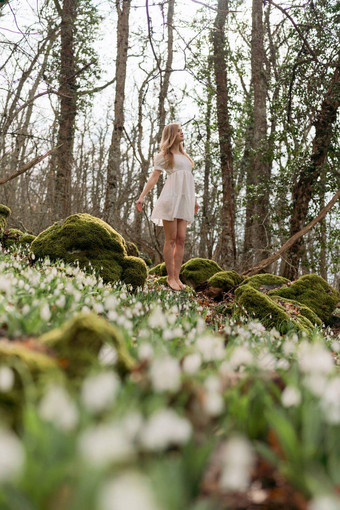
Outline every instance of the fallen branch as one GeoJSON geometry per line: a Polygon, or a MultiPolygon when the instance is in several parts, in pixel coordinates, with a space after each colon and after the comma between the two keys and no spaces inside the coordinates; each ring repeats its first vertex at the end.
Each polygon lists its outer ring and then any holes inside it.
{"type": "Polygon", "coordinates": [[[51,149],[47,152],[46,153],[35,158],[29,162],[27,163],[21,168],[17,171],[10,175],[4,178],[0,179],[0,185],[7,183],[9,181],[14,179],[20,175],[24,173],[40,162],[58,149],[63,145],[61,144],[51,149]]]}
{"type": "Polygon", "coordinates": [[[289,239],[286,242],[279,250],[269,257],[263,260],[256,265],[245,271],[242,274],[246,276],[252,276],[258,273],[280,258],[280,256],[290,248],[295,242],[309,231],[319,222],[324,218],[329,210],[330,210],[340,197],[340,188],[330,201],[322,210],[318,216],[311,221],[311,222],[289,239]]]}

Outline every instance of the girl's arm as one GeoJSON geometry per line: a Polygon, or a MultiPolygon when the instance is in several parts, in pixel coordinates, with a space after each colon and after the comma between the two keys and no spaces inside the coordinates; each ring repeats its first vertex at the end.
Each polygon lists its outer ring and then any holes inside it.
{"type": "Polygon", "coordinates": [[[150,190],[152,190],[155,185],[159,179],[160,175],[161,175],[162,171],[158,170],[154,170],[152,174],[148,180],[139,198],[136,203],[137,210],[140,212],[142,211],[142,205],[145,197],[150,190]]]}

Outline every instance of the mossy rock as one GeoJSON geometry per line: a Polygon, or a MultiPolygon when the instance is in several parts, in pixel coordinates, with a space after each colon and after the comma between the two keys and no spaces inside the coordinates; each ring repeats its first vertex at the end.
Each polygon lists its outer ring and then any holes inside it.
{"type": "Polygon", "coordinates": [[[309,319],[302,315],[297,315],[293,317],[287,313],[283,306],[275,302],[265,294],[256,289],[250,285],[242,285],[235,291],[235,302],[239,305],[251,316],[256,318],[267,328],[276,328],[280,333],[284,334],[293,329],[297,331],[301,331],[308,332],[313,329],[313,324],[309,319]]]}
{"type": "Polygon", "coordinates": [[[308,307],[296,301],[289,299],[284,298],[277,296],[271,296],[272,300],[277,303],[284,307],[285,310],[291,310],[295,307],[298,313],[303,316],[307,318],[313,325],[318,326],[322,326],[322,322],[320,318],[308,307]]]}
{"type": "Polygon", "coordinates": [[[126,243],[123,237],[105,222],[88,214],[83,213],[70,216],[65,220],[56,223],[38,235],[31,245],[31,249],[37,258],[49,257],[53,260],[62,259],[69,263],[79,263],[80,267],[85,270],[92,266],[106,283],[113,283],[119,280],[124,281],[124,274],[128,283],[135,287],[144,285],[147,275],[147,268],[145,262],[140,258],[128,256],[126,243]]]}
{"type": "Polygon", "coordinates": [[[130,256],[139,257],[140,255],[140,253],[135,243],[129,241],[125,241],[126,243],[126,247],[127,255],[130,256]]]}
{"type": "Polygon", "coordinates": [[[5,248],[8,249],[14,246],[21,246],[30,245],[36,237],[33,235],[24,233],[18,229],[9,229],[4,232],[2,240],[2,243],[5,248]]]}
{"type": "Polygon", "coordinates": [[[289,280],[283,277],[275,275],[268,273],[263,274],[258,274],[247,278],[243,281],[242,285],[250,285],[254,288],[261,291],[265,292],[281,287],[289,282],[289,280]]]}
{"type": "Polygon", "coordinates": [[[6,206],[2,204],[0,204],[0,239],[2,239],[7,223],[7,219],[10,215],[11,214],[11,210],[6,206]]]}
{"type": "Polygon", "coordinates": [[[88,371],[92,367],[98,363],[98,354],[101,348],[105,344],[110,344],[116,349],[118,358],[117,365],[117,370],[123,375],[130,371],[134,365],[134,360],[130,355],[124,343],[124,339],[118,329],[102,318],[93,313],[82,313],[68,321],[59,328],[50,331],[40,337],[39,340],[42,344],[51,348],[63,366],[67,374],[72,377],[83,377],[88,371]]]}
{"type": "Polygon", "coordinates": [[[200,284],[204,282],[209,280],[212,276],[219,272],[223,271],[221,267],[214,261],[209,259],[199,258],[193,258],[183,264],[180,272],[180,277],[183,282],[191,286],[195,289],[200,284]]]}
{"type": "Polygon", "coordinates": [[[34,390],[35,397],[40,387],[44,386],[47,381],[62,376],[57,360],[47,354],[37,351],[21,342],[0,340],[0,366],[3,365],[10,367],[14,373],[14,383],[12,388],[7,392],[0,392],[0,422],[6,422],[8,426],[15,427],[19,427],[22,419],[22,411],[28,391],[34,390]],[[27,381],[29,381],[29,387],[25,386],[27,381]]]}
{"type": "Polygon", "coordinates": [[[340,294],[321,277],[315,274],[309,274],[301,277],[289,286],[285,286],[277,290],[272,290],[267,294],[271,296],[278,296],[293,300],[305,305],[313,311],[323,322],[328,322],[340,299],[340,294]]]}
{"type": "Polygon", "coordinates": [[[164,262],[155,266],[149,270],[149,274],[152,275],[160,276],[162,277],[167,276],[167,272],[166,267],[164,262]]]}
{"type": "Polygon", "coordinates": [[[235,271],[221,271],[214,274],[213,276],[209,278],[208,283],[214,288],[219,288],[223,290],[223,292],[227,292],[233,288],[239,285],[243,282],[244,278],[235,271]]]}

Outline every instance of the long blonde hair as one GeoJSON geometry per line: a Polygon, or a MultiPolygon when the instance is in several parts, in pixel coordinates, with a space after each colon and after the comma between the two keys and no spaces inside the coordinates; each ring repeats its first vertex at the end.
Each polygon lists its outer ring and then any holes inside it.
{"type": "MultiPolygon", "coordinates": [[[[164,127],[160,144],[160,152],[163,156],[165,161],[166,168],[173,168],[174,164],[174,155],[172,152],[172,148],[178,133],[178,129],[180,125],[179,123],[172,123],[164,127]]],[[[182,141],[179,145],[179,149],[180,153],[187,157],[194,167],[194,163],[188,154],[184,151],[182,141]]]]}

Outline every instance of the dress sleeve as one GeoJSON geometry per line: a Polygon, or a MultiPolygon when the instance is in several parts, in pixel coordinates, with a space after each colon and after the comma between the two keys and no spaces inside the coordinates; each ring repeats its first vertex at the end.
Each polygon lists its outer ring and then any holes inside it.
{"type": "Polygon", "coordinates": [[[157,170],[166,171],[165,168],[165,160],[162,154],[160,153],[156,155],[154,159],[154,170],[157,170]]]}

